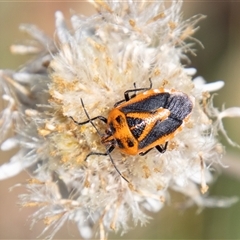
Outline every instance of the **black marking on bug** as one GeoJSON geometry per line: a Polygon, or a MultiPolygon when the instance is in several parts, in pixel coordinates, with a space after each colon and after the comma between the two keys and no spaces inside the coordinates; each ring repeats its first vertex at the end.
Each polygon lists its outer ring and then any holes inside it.
{"type": "Polygon", "coordinates": [[[114,127],[112,122],[110,122],[109,125],[110,132],[107,134],[111,134],[111,135],[115,133],[116,132],[116,128],[114,127]]]}
{"type": "Polygon", "coordinates": [[[178,128],[182,125],[182,120],[176,119],[169,117],[169,118],[161,122],[162,121],[156,121],[156,123],[153,127],[152,129],[143,140],[139,142],[139,149],[141,149],[149,145],[149,143],[155,142],[156,141],[160,138],[168,135],[172,133],[178,128]]]}
{"type": "Polygon", "coordinates": [[[126,139],[128,147],[133,147],[134,146],[134,142],[130,139],[128,137],[127,141],[126,139]]]}
{"type": "Polygon", "coordinates": [[[143,119],[130,117],[126,117],[127,122],[131,132],[136,139],[138,139],[140,137],[144,130],[146,126],[146,122],[143,119]]]}
{"type": "Polygon", "coordinates": [[[135,127],[135,126],[140,124],[144,121],[143,120],[139,118],[129,117],[127,115],[126,119],[129,127],[132,128],[130,127],[135,127]]]}
{"type": "Polygon", "coordinates": [[[118,124],[122,124],[124,120],[122,116],[118,115],[120,116],[118,116],[114,119],[116,120],[118,124]]]}
{"type": "Polygon", "coordinates": [[[138,113],[145,112],[153,112],[157,110],[162,107],[163,108],[168,108],[166,107],[169,97],[170,97],[170,93],[160,93],[153,95],[140,101],[132,103],[120,108],[125,114],[129,113],[133,113],[140,112],[138,113]]]}

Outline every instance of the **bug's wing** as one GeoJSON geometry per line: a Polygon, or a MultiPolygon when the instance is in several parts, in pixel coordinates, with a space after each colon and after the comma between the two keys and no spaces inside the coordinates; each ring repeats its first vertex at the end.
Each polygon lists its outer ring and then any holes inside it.
{"type": "Polygon", "coordinates": [[[135,99],[128,101],[125,106],[121,107],[121,112],[122,110],[125,114],[129,113],[131,113],[140,112],[138,113],[145,112],[151,112],[155,111],[160,108],[167,108],[165,107],[168,102],[170,95],[169,93],[158,93],[160,94],[151,95],[147,97],[140,100],[134,101],[135,99]]]}
{"type": "Polygon", "coordinates": [[[156,111],[161,108],[167,109],[170,111],[172,118],[174,118],[182,120],[188,116],[191,112],[193,107],[193,104],[189,97],[185,94],[181,92],[176,92],[171,94],[167,92],[163,92],[165,93],[160,93],[152,95],[150,95],[147,97],[137,101],[132,101],[126,102],[126,104],[125,105],[121,107],[121,111],[125,114],[132,113],[152,113],[156,111]]]}
{"type": "Polygon", "coordinates": [[[174,118],[173,118],[170,117],[165,120],[161,122],[162,121],[156,121],[156,123],[153,127],[151,131],[146,135],[146,137],[139,142],[139,148],[142,149],[146,147],[151,143],[158,141],[160,139],[170,135],[175,132],[177,128],[179,128],[182,124],[182,120],[181,120],[174,118]]]}
{"type": "Polygon", "coordinates": [[[185,94],[181,92],[176,92],[178,93],[172,94],[170,95],[164,107],[165,108],[169,110],[171,114],[170,113],[170,118],[181,120],[183,120],[191,113],[193,106],[193,104],[189,97],[185,94]]]}

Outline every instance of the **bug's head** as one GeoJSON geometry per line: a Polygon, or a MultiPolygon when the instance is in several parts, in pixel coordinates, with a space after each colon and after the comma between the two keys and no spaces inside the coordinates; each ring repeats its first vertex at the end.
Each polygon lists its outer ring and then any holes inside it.
{"type": "Polygon", "coordinates": [[[116,130],[111,122],[108,126],[108,128],[106,130],[104,135],[102,136],[101,141],[103,144],[108,145],[116,145],[116,141],[114,137],[115,136],[113,136],[116,131],[116,130]]]}

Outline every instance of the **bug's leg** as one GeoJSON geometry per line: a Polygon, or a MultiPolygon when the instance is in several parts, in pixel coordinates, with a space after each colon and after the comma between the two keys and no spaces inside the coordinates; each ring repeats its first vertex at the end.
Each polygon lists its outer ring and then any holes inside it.
{"type": "MultiPolygon", "coordinates": [[[[126,97],[125,95],[125,99],[119,101],[114,104],[114,107],[118,106],[120,103],[121,105],[121,103],[126,101],[126,97]]],[[[136,83],[134,82],[135,93],[130,97],[129,96],[130,99],[136,96],[136,83]]],[[[126,93],[125,91],[124,95],[126,93]]]]}
{"type": "Polygon", "coordinates": [[[90,118],[89,114],[87,113],[87,109],[86,111],[82,98],[81,101],[81,103],[84,111],[88,119],[89,120],[80,123],[74,120],[73,117],[69,117],[78,125],[82,125],[90,122],[91,124],[95,129],[98,133],[100,136],[101,134],[95,125],[94,126],[93,120],[98,119],[99,119],[105,123],[107,123],[107,119],[106,118],[102,116],[98,116],[94,118],[90,118]]]}
{"type": "Polygon", "coordinates": [[[123,102],[128,101],[136,96],[138,90],[139,91],[143,91],[150,90],[152,87],[152,83],[151,78],[149,78],[150,86],[147,88],[138,88],[137,90],[136,85],[136,83],[134,83],[134,89],[132,89],[125,91],[124,96],[125,99],[122,100],[117,102],[117,103],[114,104],[114,107],[118,106],[119,104],[123,102]],[[135,93],[131,96],[129,96],[129,92],[130,93],[133,92],[135,93]]]}
{"type": "Polygon", "coordinates": [[[156,148],[160,153],[164,153],[167,149],[168,143],[167,141],[164,146],[162,145],[157,145],[156,148]]]}
{"type": "MultiPolygon", "coordinates": [[[[134,85],[133,83],[134,87],[134,90],[135,88],[134,94],[133,94],[128,98],[131,99],[133,98],[136,97],[138,88],[137,90],[136,86],[136,83],[134,81],[134,85]]],[[[133,90],[133,89],[132,88],[132,90],[133,90]]]]}
{"type": "Polygon", "coordinates": [[[121,173],[118,169],[113,160],[110,154],[114,149],[115,147],[113,144],[105,153],[91,152],[86,156],[85,161],[86,161],[89,156],[94,155],[109,156],[110,160],[118,174],[127,182],[129,183],[129,182],[121,173]]]}
{"type": "Polygon", "coordinates": [[[87,161],[88,158],[93,155],[102,156],[106,156],[109,154],[107,153],[94,152],[90,152],[86,157],[84,161],[87,161]]]}
{"type": "Polygon", "coordinates": [[[99,119],[105,123],[107,123],[107,119],[105,117],[101,116],[99,116],[95,117],[83,122],[78,122],[75,120],[74,119],[74,118],[70,116],[70,117],[74,122],[75,124],[79,125],[83,125],[97,119],[99,119]]]}
{"type": "Polygon", "coordinates": [[[124,99],[119,101],[114,104],[114,108],[121,104],[121,103],[127,101],[124,99]]]}
{"type": "MultiPolygon", "coordinates": [[[[166,151],[168,144],[168,142],[166,142],[164,146],[162,145],[157,145],[156,148],[160,153],[164,153],[166,151]]],[[[149,149],[145,152],[143,152],[139,153],[140,156],[144,156],[145,155],[154,148],[151,148],[149,149]]]]}
{"type": "Polygon", "coordinates": [[[152,83],[151,78],[149,78],[150,86],[147,88],[140,88],[136,89],[136,85],[134,83],[135,89],[132,89],[125,91],[124,95],[125,99],[125,101],[128,101],[132,98],[136,96],[136,92],[139,91],[143,91],[150,90],[152,87],[152,83]],[[130,98],[129,94],[130,93],[132,92],[135,92],[130,98]]]}
{"type": "Polygon", "coordinates": [[[149,149],[145,152],[143,152],[139,153],[140,156],[144,156],[145,155],[154,148],[151,148],[149,149]]]}
{"type": "Polygon", "coordinates": [[[111,146],[110,146],[108,150],[104,153],[96,152],[90,152],[86,157],[84,161],[86,161],[91,155],[95,155],[106,156],[108,155],[114,150],[115,146],[113,145],[111,146]]]}

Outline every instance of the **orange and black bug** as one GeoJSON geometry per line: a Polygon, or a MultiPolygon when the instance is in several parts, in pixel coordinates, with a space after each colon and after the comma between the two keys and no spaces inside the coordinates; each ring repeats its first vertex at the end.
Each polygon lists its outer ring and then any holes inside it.
{"type": "Polygon", "coordinates": [[[82,99],[81,102],[88,119],[87,121],[79,123],[72,119],[77,125],[82,125],[90,122],[97,131],[98,131],[92,121],[98,119],[99,119],[108,125],[104,135],[101,135],[101,141],[107,148],[106,153],[98,153],[92,152],[87,155],[87,159],[91,155],[109,155],[112,162],[118,173],[127,181],[117,169],[110,155],[111,152],[117,147],[122,153],[130,155],[143,155],[149,152],[151,149],[156,148],[160,153],[164,153],[167,149],[168,141],[172,139],[178,132],[182,130],[183,125],[188,119],[193,107],[193,102],[185,93],[175,90],[167,90],[163,88],[156,89],[152,89],[152,83],[150,78],[150,87],[128,90],[124,93],[125,99],[120,101],[115,104],[113,109],[109,113],[108,118],[101,116],[90,118],[84,106],[82,99]],[[141,93],[137,94],[138,91],[142,91],[141,93]],[[133,93],[132,97],[129,93],[133,93]]]}

